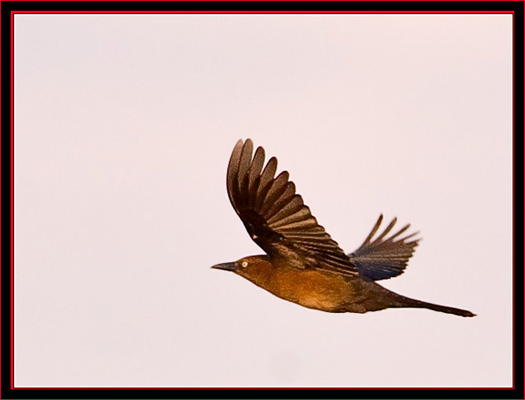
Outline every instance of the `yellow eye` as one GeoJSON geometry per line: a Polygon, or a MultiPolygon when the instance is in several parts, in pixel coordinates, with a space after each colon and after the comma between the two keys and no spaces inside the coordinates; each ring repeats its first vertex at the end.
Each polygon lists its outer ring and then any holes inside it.
{"type": "Polygon", "coordinates": [[[248,262],[247,261],[243,261],[241,264],[242,267],[245,268],[248,266],[248,262]]]}

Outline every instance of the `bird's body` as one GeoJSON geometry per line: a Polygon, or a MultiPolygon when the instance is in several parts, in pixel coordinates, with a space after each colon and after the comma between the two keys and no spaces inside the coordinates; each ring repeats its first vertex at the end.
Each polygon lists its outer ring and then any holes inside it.
{"type": "Polygon", "coordinates": [[[425,308],[463,316],[475,316],[469,311],[424,302],[405,297],[388,290],[374,281],[401,275],[418,242],[418,239],[408,241],[414,234],[395,240],[408,229],[408,225],[387,239],[384,239],[396,223],[395,218],[376,239],[372,240],[382,221],[382,215],[363,244],[353,253],[346,255],[317,222],[303,202],[301,196],[295,193],[295,185],[289,181],[286,171],[274,177],[278,160],[270,158],[263,171],[264,151],[260,146],[252,158],[253,144],[249,139],[245,142],[239,141],[232,154],[228,169],[227,183],[230,200],[253,240],[266,251],[266,255],[245,257],[233,263],[217,264],[214,268],[232,271],[280,298],[308,308],[337,313],[346,312],[362,313],[390,308],[405,307],[425,308]]]}
{"type": "Polygon", "coordinates": [[[260,262],[259,265],[265,272],[255,275],[255,280],[252,275],[241,275],[264,289],[281,298],[305,307],[330,312],[356,312],[360,313],[368,311],[372,308],[377,309],[386,308],[386,304],[382,306],[384,302],[380,301],[380,291],[374,289],[380,286],[371,282],[361,282],[353,278],[349,278],[339,274],[317,270],[299,270],[293,267],[289,267],[285,263],[267,266],[260,262]],[[368,298],[373,298],[375,306],[366,303],[368,298]]]}
{"type": "Polygon", "coordinates": [[[272,263],[261,256],[261,259],[253,259],[248,261],[252,268],[246,271],[241,270],[239,274],[257,285],[281,298],[301,305],[305,307],[332,312],[340,311],[346,297],[352,297],[353,293],[352,286],[342,275],[315,270],[302,270],[289,266],[286,262],[278,263],[272,263]]]}

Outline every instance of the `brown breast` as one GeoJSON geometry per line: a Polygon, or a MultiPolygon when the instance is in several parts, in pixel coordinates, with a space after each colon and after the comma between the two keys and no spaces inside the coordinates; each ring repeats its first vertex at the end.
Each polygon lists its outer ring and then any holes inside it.
{"type": "Polygon", "coordinates": [[[344,303],[352,294],[352,288],[350,284],[343,276],[333,273],[316,270],[304,270],[293,268],[279,268],[274,270],[273,276],[268,280],[266,289],[277,296],[289,301],[299,304],[305,307],[334,312],[341,308],[344,303]]]}

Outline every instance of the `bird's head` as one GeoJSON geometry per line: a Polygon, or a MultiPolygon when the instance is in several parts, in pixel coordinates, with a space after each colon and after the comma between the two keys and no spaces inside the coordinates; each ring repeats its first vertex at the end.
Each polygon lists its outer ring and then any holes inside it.
{"type": "Polygon", "coordinates": [[[267,256],[248,256],[240,259],[234,262],[223,263],[212,266],[211,268],[233,272],[257,284],[268,276],[272,269],[272,265],[267,256]]]}

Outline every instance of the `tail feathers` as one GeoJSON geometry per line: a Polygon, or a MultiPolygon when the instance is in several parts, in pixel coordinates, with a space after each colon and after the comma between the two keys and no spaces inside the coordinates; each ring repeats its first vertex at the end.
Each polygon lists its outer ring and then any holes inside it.
{"type": "Polygon", "coordinates": [[[467,310],[452,307],[444,306],[426,302],[408,298],[407,297],[399,296],[401,297],[400,301],[393,307],[403,307],[424,308],[440,312],[456,315],[464,317],[473,317],[477,315],[467,310]]]}

